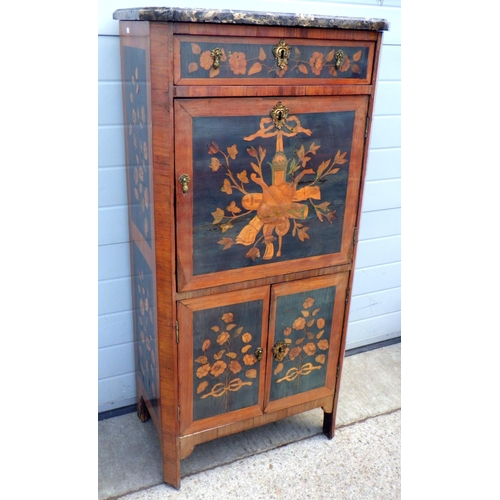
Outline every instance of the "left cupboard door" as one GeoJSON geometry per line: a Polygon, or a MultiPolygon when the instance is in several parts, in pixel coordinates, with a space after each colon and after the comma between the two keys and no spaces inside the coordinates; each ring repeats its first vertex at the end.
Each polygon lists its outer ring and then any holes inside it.
{"type": "Polygon", "coordinates": [[[268,286],[183,300],[178,303],[179,341],[179,368],[180,418],[181,436],[263,414],[265,363],[270,290],[268,286]]]}

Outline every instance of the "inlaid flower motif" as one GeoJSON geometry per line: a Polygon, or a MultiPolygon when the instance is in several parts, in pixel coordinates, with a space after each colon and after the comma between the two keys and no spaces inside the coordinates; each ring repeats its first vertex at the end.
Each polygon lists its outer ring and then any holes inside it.
{"type": "Polygon", "coordinates": [[[306,325],[306,321],[304,317],[298,317],[294,322],[292,326],[292,328],[296,330],[300,330],[304,329],[305,325],[306,325]]]}
{"type": "Polygon", "coordinates": [[[232,360],[229,364],[229,369],[232,373],[236,374],[240,372],[242,369],[242,367],[240,363],[236,360],[232,360]]]}
{"type": "Polygon", "coordinates": [[[229,338],[230,336],[228,332],[226,330],[218,335],[216,341],[219,345],[223,345],[229,338]]]}
{"type": "Polygon", "coordinates": [[[233,313],[226,313],[222,316],[222,320],[226,323],[230,323],[233,322],[234,318],[234,317],[233,313]]]}
{"type": "Polygon", "coordinates": [[[235,52],[230,55],[229,60],[229,65],[234,74],[245,74],[246,72],[247,62],[245,53],[241,52],[235,52]]]}
{"type": "Polygon", "coordinates": [[[304,353],[305,352],[309,355],[313,355],[316,351],[316,345],[312,342],[310,342],[303,346],[304,353]]]}
{"type": "Polygon", "coordinates": [[[202,378],[206,376],[210,371],[211,367],[210,364],[205,364],[201,366],[196,370],[196,375],[198,378],[202,378]]]}
{"type": "Polygon", "coordinates": [[[257,358],[252,354],[248,354],[244,356],[243,361],[245,365],[250,366],[256,363],[257,362],[257,358]]]}
{"type": "Polygon", "coordinates": [[[224,361],[220,360],[214,363],[210,371],[211,375],[215,377],[217,377],[223,373],[227,366],[227,365],[224,361]]]}
{"type": "Polygon", "coordinates": [[[309,297],[304,301],[303,306],[306,309],[312,307],[312,306],[314,303],[314,299],[309,297]]]}
{"type": "Polygon", "coordinates": [[[243,334],[242,337],[243,342],[248,343],[252,340],[252,335],[248,332],[247,332],[243,334]]]}
{"type": "Polygon", "coordinates": [[[319,328],[323,328],[325,325],[325,320],[322,318],[318,318],[317,321],[317,327],[319,328]]]}
{"type": "Polygon", "coordinates": [[[318,348],[322,350],[327,350],[329,346],[329,343],[327,339],[323,339],[318,342],[318,348]]]}
{"type": "Polygon", "coordinates": [[[200,57],[200,66],[206,70],[210,70],[213,64],[213,60],[211,56],[211,52],[207,50],[202,53],[200,57]]]}
{"type": "Polygon", "coordinates": [[[310,64],[311,69],[314,74],[319,76],[320,75],[324,65],[325,64],[324,57],[323,53],[317,52],[313,52],[309,62],[310,64]]]}

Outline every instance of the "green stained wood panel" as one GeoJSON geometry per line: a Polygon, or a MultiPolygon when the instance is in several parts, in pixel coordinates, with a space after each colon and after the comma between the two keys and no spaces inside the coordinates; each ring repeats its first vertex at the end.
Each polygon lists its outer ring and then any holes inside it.
{"type": "Polygon", "coordinates": [[[222,42],[218,40],[213,40],[206,42],[200,40],[180,42],[181,58],[181,77],[186,79],[201,78],[211,79],[226,78],[236,79],[241,78],[261,79],[266,78],[291,78],[308,79],[315,78],[335,80],[347,78],[357,80],[367,80],[370,58],[370,50],[368,46],[338,46],[333,42],[329,45],[295,45],[290,41],[290,54],[287,65],[281,69],[278,65],[273,53],[276,43],[252,43],[222,42]],[[218,68],[214,68],[214,60],[210,54],[214,48],[220,49],[221,55],[218,68]],[[340,54],[342,59],[337,60],[340,54]]]}
{"type": "Polygon", "coordinates": [[[194,117],[192,142],[193,152],[194,201],[193,206],[193,252],[194,274],[198,275],[280,261],[332,254],[341,250],[355,115],[354,110],[336,112],[302,113],[288,120],[301,132],[296,132],[262,129],[262,116],[194,117]]]}
{"type": "Polygon", "coordinates": [[[153,274],[146,260],[135,242],[132,246],[133,272],[132,281],[133,285],[135,334],[137,365],[138,375],[155,411],[157,411],[158,399],[158,369],[157,360],[158,356],[157,349],[156,315],[155,286],[153,274]]]}
{"type": "Polygon", "coordinates": [[[151,245],[151,236],[152,228],[150,171],[148,117],[148,92],[146,76],[146,51],[135,47],[123,46],[124,58],[123,58],[125,81],[124,80],[125,108],[126,118],[125,122],[127,149],[127,163],[129,193],[130,215],[133,222],[137,227],[146,241],[151,245]]]}
{"type": "Polygon", "coordinates": [[[280,341],[286,345],[285,355],[281,361],[273,359],[270,400],[272,401],[325,386],[328,362],[328,353],[330,346],[330,333],[332,328],[333,314],[333,307],[336,290],[335,286],[328,287],[277,297],[275,330],[274,335],[275,344],[280,341]]]}
{"type": "Polygon", "coordinates": [[[234,304],[193,312],[193,357],[194,361],[193,372],[193,419],[198,420],[256,405],[259,397],[259,362],[255,356],[255,350],[261,346],[263,305],[261,299],[244,303],[234,304]]]}

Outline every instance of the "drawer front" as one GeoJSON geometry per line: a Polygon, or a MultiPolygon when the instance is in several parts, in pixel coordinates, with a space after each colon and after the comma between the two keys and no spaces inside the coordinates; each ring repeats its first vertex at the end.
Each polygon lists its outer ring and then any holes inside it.
{"type": "Polygon", "coordinates": [[[366,41],[352,41],[266,38],[194,36],[176,36],[175,41],[175,85],[270,85],[283,83],[308,84],[371,84],[374,53],[374,42],[366,41]],[[212,55],[213,51],[218,51],[218,56],[212,55]]]}

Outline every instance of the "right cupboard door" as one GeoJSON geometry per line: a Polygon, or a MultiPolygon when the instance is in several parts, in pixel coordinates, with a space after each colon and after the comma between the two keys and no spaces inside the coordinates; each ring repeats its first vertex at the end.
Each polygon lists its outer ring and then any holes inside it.
{"type": "Polygon", "coordinates": [[[266,412],[271,412],[290,406],[303,403],[334,394],[337,368],[339,358],[348,280],[348,272],[274,285],[271,290],[270,325],[268,343],[267,375],[266,412]]]}

